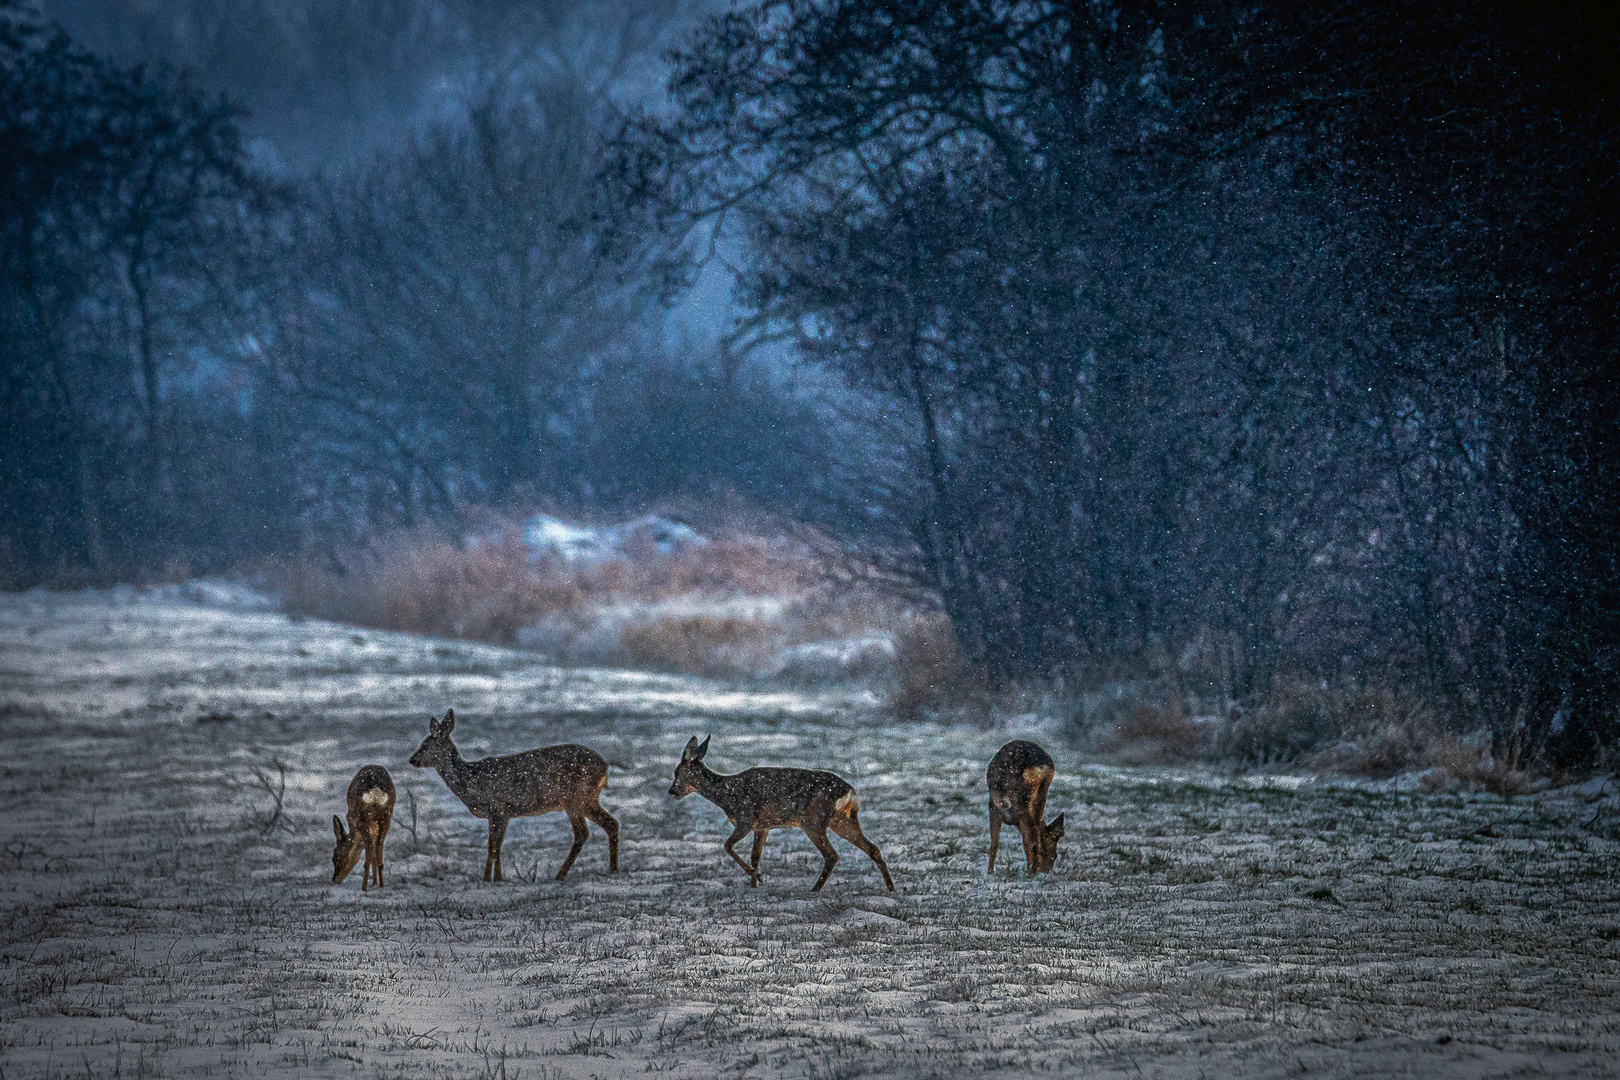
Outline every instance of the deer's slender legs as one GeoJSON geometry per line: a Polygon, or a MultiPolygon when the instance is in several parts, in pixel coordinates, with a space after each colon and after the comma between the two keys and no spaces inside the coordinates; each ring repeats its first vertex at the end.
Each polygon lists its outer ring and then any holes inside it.
{"type": "Polygon", "coordinates": [[[585,816],[599,825],[606,833],[608,838],[610,862],[609,871],[614,872],[618,870],[619,830],[619,823],[597,803],[584,807],[585,816]]]}
{"type": "Polygon", "coordinates": [[[571,849],[561,866],[556,876],[556,880],[563,881],[588,838],[589,832],[583,813],[577,810],[570,809],[566,812],[573,830],[574,841],[571,849]]]}
{"type": "Polygon", "coordinates": [[[1023,842],[1028,872],[1032,874],[1036,873],[1039,848],[1035,831],[1037,826],[1025,821],[1020,821],[1018,827],[1023,842]]]}
{"type": "Polygon", "coordinates": [[[375,884],[380,888],[383,884],[383,866],[384,842],[391,823],[389,820],[383,820],[377,832],[375,842],[375,884]]]}
{"type": "Polygon", "coordinates": [[[753,876],[757,878],[759,865],[763,849],[769,830],[763,830],[755,829],[754,834],[750,863],[753,876]]]}
{"type": "Polygon", "coordinates": [[[1003,822],[993,805],[989,812],[991,841],[990,847],[988,872],[993,872],[999,845],[999,836],[1003,822]]]}
{"type": "Polygon", "coordinates": [[[822,854],[824,858],[823,870],[811,891],[819,891],[828,879],[840,857],[826,834],[827,826],[822,824],[819,828],[807,823],[801,827],[813,844],[822,854]]]}
{"type": "Polygon", "coordinates": [[[748,823],[739,823],[724,845],[725,852],[749,874],[751,887],[757,887],[757,873],[745,863],[743,859],[735,850],[735,844],[752,830],[752,825],[748,823]]]}
{"type": "Polygon", "coordinates": [[[483,880],[489,883],[492,879],[497,882],[502,881],[501,866],[501,849],[509,819],[492,815],[489,820],[488,841],[488,852],[483,880]]]}
{"type": "Polygon", "coordinates": [[[835,816],[829,824],[829,828],[867,854],[879,868],[889,892],[894,890],[894,885],[886,864],[877,846],[864,836],[859,823],[858,814],[852,810],[847,817],[835,816]]]}

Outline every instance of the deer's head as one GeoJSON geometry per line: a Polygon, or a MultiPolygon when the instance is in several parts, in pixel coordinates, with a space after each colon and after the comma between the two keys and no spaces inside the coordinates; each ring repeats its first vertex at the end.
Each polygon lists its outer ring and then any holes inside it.
{"type": "Polygon", "coordinates": [[[709,744],[707,736],[700,745],[695,736],[690,738],[675,771],[674,780],[669,792],[671,796],[679,798],[698,790],[702,773],[698,765],[706,754],[709,744]]]}
{"type": "Polygon", "coordinates": [[[333,823],[336,840],[333,855],[334,874],[332,883],[337,884],[343,882],[358,862],[363,850],[358,831],[346,833],[344,821],[334,814],[333,823]]]}
{"type": "Polygon", "coordinates": [[[455,754],[455,747],[450,737],[455,721],[453,709],[447,711],[442,721],[430,720],[429,734],[409,760],[410,765],[421,768],[444,768],[450,764],[455,754]]]}
{"type": "Polygon", "coordinates": [[[1065,832],[1064,827],[1065,815],[1061,814],[1042,829],[1038,847],[1036,873],[1049,872],[1055,863],[1058,842],[1063,838],[1065,832]]]}

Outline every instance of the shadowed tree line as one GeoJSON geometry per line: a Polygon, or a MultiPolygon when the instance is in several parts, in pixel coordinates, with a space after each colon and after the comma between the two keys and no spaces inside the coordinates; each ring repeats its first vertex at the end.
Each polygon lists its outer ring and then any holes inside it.
{"type": "MultiPolygon", "coordinates": [[[[731,492],[790,504],[798,472],[817,457],[813,408],[781,393],[759,369],[723,366],[712,348],[668,340],[661,301],[686,278],[651,222],[609,202],[598,176],[607,140],[623,121],[606,90],[614,72],[570,67],[547,38],[465,77],[465,93],[401,145],[304,178],[272,179],[255,170],[240,134],[241,110],[172,68],[125,66],[80,48],[66,34],[10,3],[0,8],[0,229],[0,309],[5,385],[0,407],[0,576],[8,583],[99,581],[221,569],[263,556],[340,552],[392,529],[452,519],[469,504],[523,510],[540,502],[589,510],[633,506],[663,498],[731,492]]],[[[620,43],[670,5],[654,1],[616,7],[610,41],[620,43]]]]}
{"type": "MultiPolygon", "coordinates": [[[[399,139],[307,177],[265,172],[243,145],[241,112],[184,72],[116,63],[0,0],[0,571],[11,586],[219,569],[268,555],[335,553],[388,529],[454,518],[463,506],[617,508],[672,496],[737,491],[816,526],[862,571],[941,605],[967,658],[994,682],[1159,677],[1245,704],[1302,681],[1412,687],[1458,728],[1490,727],[1500,761],[1597,762],[1617,735],[1616,387],[1617,37],[1613,19],[1578,5],[1368,3],[774,2],[713,19],[675,55],[670,112],[625,118],[612,89],[633,82],[670,4],[474,6],[447,32],[419,4],[229,5],[196,24],[226,37],[258,19],[269,51],[376,28],[382,88],[426,64],[449,86],[399,139]],[[716,257],[735,265],[741,314],[723,350],[669,342],[663,309],[716,257]],[[849,393],[813,405],[740,356],[762,343],[788,343],[812,384],[840,380],[849,393]]],[[[298,152],[310,159],[357,135],[335,120],[298,152]]],[[[312,86],[360,85],[316,63],[299,76],[312,86]]],[[[208,46],[201,69],[226,72],[241,50],[208,46]]],[[[164,11],[141,6],[142,32],[162,36],[164,11]]]]}
{"type": "Polygon", "coordinates": [[[780,0],[716,18],[676,57],[674,114],[629,124],[615,166],[620,183],[660,208],[670,235],[739,249],[744,316],[759,338],[790,337],[807,363],[837,374],[870,403],[861,453],[818,478],[816,512],[875,573],[939,597],[964,654],[998,680],[1206,674],[1236,701],[1255,700],[1290,678],[1416,686],[1459,726],[1490,726],[1498,760],[1590,760],[1619,733],[1620,588],[1616,363],[1620,126],[1615,18],[1584,4],[1234,3],[780,0]]]}

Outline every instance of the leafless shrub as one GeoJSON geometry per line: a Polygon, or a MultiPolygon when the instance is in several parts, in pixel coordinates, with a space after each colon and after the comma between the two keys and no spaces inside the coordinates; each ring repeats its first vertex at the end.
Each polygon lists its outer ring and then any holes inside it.
{"type": "Polygon", "coordinates": [[[932,613],[914,619],[896,635],[894,662],[896,686],[888,701],[889,710],[904,719],[916,719],[928,710],[937,709],[962,698],[981,686],[961,654],[949,618],[942,613],[932,613]]]}
{"type": "Polygon", "coordinates": [[[271,815],[263,824],[261,832],[267,835],[278,828],[290,831],[290,827],[282,820],[284,795],[286,786],[286,766],[277,759],[272,762],[277,773],[277,780],[273,785],[266,769],[258,765],[251,766],[252,781],[244,785],[253,790],[263,791],[272,801],[273,806],[271,815]]]}
{"type": "Polygon", "coordinates": [[[748,619],[706,616],[666,618],[647,623],[625,627],[622,633],[623,646],[629,662],[637,668],[695,674],[722,674],[754,666],[743,662],[743,653],[760,651],[764,644],[778,636],[779,630],[770,624],[748,619]]]}
{"type": "Polygon", "coordinates": [[[1159,764],[1181,763],[1209,756],[1213,743],[1213,733],[1207,729],[1212,725],[1197,725],[1188,715],[1179,698],[1172,695],[1164,705],[1138,703],[1105,735],[1102,748],[1126,763],[1159,764]]]}
{"type": "Polygon", "coordinates": [[[1295,761],[1329,744],[1357,726],[1353,714],[1365,711],[1366,700],[1327,689],[1288,683],[1260,703],[1230,710],[1216,741],[1216,753],[1224,759],[1253,764],[1269,764],[1295,761]]]}

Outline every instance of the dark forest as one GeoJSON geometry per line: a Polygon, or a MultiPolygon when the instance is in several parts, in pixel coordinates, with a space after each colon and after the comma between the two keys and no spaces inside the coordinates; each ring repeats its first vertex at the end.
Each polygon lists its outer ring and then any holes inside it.
{"type": "MultiPolygon", "coordinates": [[[[167,62],[61,28],[74,6],[44,11],[0,2],[0,585],[59,587],[231,571],[273,559],[323,559],[386,535],[484,510],[623,512],[684,500],[741,499],[811,534],[853,574],[943,611],[962,655],[991,688],[1177,674],[1194,653],[1225,698],[1247,707],[1296,684],[1402,688],[1457,731],[1487,730],[1497,759],[1578,768],[1611,760],[1620,722],[1620,31],[1599,5],[1246,2],[764,2],[713,15],[655,3],[556,11],[469,3],[453,28],[427,19],[428,3],[320,5],[331,25],[260,31],[267,57],[331,110],[312,119],[269,92],[239,103],[230,66],[195,41],[167,62]],[[341,69],[346,33],[364,30],[381,42],[364,77],[341,69]],[[693,328],[677,317],[715,272],[732,288],[693,328]],[[636,82],[667,49],[667,97],[636,82]]],[[[233,17],[269,19],[285,6],[248,3],[233,17]]]]}

